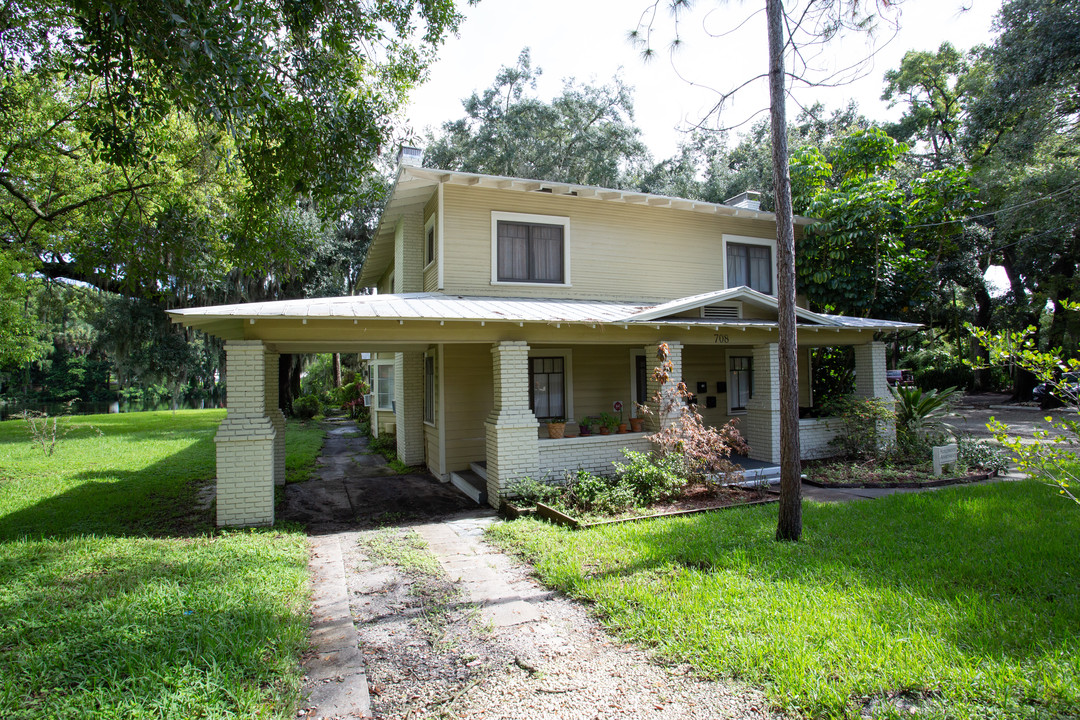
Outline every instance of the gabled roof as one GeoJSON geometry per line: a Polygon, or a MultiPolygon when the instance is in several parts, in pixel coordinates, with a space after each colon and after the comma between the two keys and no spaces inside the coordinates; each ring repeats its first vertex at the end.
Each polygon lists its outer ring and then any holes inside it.
{"type": "MultiPolygon", "coordinates": [[[[521,192],[536,192],[623,204],[670,208],[720,216],[751,219],[775,222],[775,214],[722,204],[628,190],[500,176],[487,175],[402,165],[398,169],[393,188],[381,215],[378,228],[362,270],[359,282],[361,287],[374,285],[393,260],[393,234],[398,219],[407,212],[426,205],[440,184],[483,187],[521,192]]],[[[808,225],[814,223],[813,219],[795,216],[796,225],[808,225]]]]}
{"type": "MultiPolygon", "coordinates": [[[[631,322],[649,321],[663,318],[683,312],[723,302],[739,302],[778,312],[778,301],[772,296],[761,293],[746,286],[741,286],[733,288],[691,296],[668,302],[637,313],[624,319],[631,322]]],[[[802,308],[796,308],[796,317],[808,323],[830,326],[842,325],[834,316],[821,315],[802,308]]]]}

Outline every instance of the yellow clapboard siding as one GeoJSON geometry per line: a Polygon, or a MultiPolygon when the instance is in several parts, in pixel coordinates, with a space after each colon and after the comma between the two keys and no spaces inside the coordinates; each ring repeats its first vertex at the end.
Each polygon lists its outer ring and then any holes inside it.
{"type": "Polygon", "coordinates": [[[607,202],[594,199],[448,185],[445,189],[445,291],[464,294],[533,297],[552,296],[595,299],[670,299],[723,288],[721,240],[724,233],[766,238],[776,237],[773,222],[723,217],[689,211],[607,202]],[[491,284],[491,211],[514,212],[567,217],[571,220],[568,235],[571,263],[571,287],[491,284]]]}

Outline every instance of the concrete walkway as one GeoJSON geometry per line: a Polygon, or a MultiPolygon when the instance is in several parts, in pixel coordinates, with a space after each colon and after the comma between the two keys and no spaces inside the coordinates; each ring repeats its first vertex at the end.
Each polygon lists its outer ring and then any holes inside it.
{"type": "Polygon", "coordinates": [[[444,522],[415,526],[414,530],[424,539],[451,581],[460,584],[469,601],[480,606],[482,621],[496,628],[508,627],[538,620],[540,615],[507,579],[510,575],[506,571],[510,561],[503,553],[494,550],[482,541],[484,530],[498,520],[493,511],[478,509],[475,514],[444,522]]]}

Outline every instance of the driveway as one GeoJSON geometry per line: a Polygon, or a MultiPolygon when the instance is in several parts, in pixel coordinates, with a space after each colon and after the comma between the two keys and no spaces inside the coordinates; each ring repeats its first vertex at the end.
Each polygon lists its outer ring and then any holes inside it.
{"type": "Polygon", "coordinates": [[[994,439],[986,424],[993,418],[1008,425],[1010,437],[1018,435],[1025,441],[1033,440],[1035,429],[1048,429],[1049,426],[1045,419],[1048,415],[1055,420],[1063,418],[1079,419],[1076,413],[1066,413],[1062,409],[1043,411],[1036,407],[1016,406],[1008,406],[1003,401],[1008,396],[989,396],[1003,402],[972,402],[972,398],[984,398],[988,396],[968,396],[955,410],[957,416],[948,421],[960,431],[981,439],[994,439]]]}
{"type": "Polygon", "coordinates": [[[288,486],[282,518],[306,523],[311,537],[313,597],[312,650],[305,661],[305,700],[299,718],[392,718],[451,717],[536,719],[652,718],[663,719],[774,718],[760,692],[734,681],[706,681],[695,676],[690,667],[656,663],[646,652],[613,639],[581,604],[539,586],[528,567],[485,542],[482,530],[498,520],[490,508],[480,507],[453,488],[424,473],[394,475],[350,423],[331,427],[315,478],[288,486]]]}

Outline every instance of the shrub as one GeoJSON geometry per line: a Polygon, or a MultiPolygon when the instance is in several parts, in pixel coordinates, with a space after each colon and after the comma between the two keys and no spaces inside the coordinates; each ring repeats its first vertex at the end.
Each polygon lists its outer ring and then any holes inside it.
{"type": "Polygon", "coordinates": [[[1008,454],[1001,448],[986,441],[973,439],[970,435],[957,438],[958,452],[958,459],[961,464],[970,467],[976,467],[996,473],[1006,471],[1010,463],[1008,454]]]}
{"type": "Polygon", "coordinates": [[[570,506],[584,512],[618,513],[636,504],[636,497],[632,488],[618,479],[601,476],[580,469],[568,476],[565,498],[570,506]]]}
{"type": "Polygon", "coordinates": [[[691,395],[684,382],[679,382],[671,389],[669,382],[673,367],[667,343],[659,343],[657,354],[660,364],[654,369],[653,377],[659,384],[661,389],[654,398],[660,410],[661,417],[669,418],[658,432],[649,437],[662,457],[673,455],[679,458],[687,475],[703,479],[713,474],[726,475],[741,471],[741,467],[731,461],[730,457],[733,452],[746,454],[749,449],[736,427],[737,419],[733,419],[719,428],[705,425],[701,415],[690,401],[691,395]]]}
{"type": "Polygon", "coordinates": [[[882,455],[887,446],[881,434],[881,424],[894,419],[895,413],[882,398],[863,398],[847,396],[831,401],[826,409],[841,425],[841,432],[829,443],[848,458],[867,459],[876,458],[882,455]]]}
{"type": "Polygon", "coordinates": [[[538,502],[546,504],[557,499],[562,495],[564,488],[560,486],[535,480],[527,476],[513,481],[508,488],[510,495],[524,505],[534,505],[538,502]]]}
{"type": "Polygon", "coordinates": [[[639,503],[646,504],[678,495],[687,481],[682,474],[682,464],[680,456],[671,454],[656,458],[650,453],[631,451],[624,451],[627,463],[614,462],[616,471],[621,483],[631,488],[639,503]]]}
{"type": "Polygon", "coordinates": [[[924,391],[917,387],[889,387],[896,401],[896,420],[898,433],[906,433],[917,436],[929,443],[936,443],[953,433],[953,427],[944,421],[951,413],[953,400],[961,392],[955,387],[949,387],[943,390],[932,390],[924,391]]]}
{"type": "Polygon", "coordinates": [[[322,405],[319,399],[316,395],[304,395],[295,399],[292,404],[292,409],[293,415],[302,420],[307,421],[311,419],[322,412],[322,405]]]}

